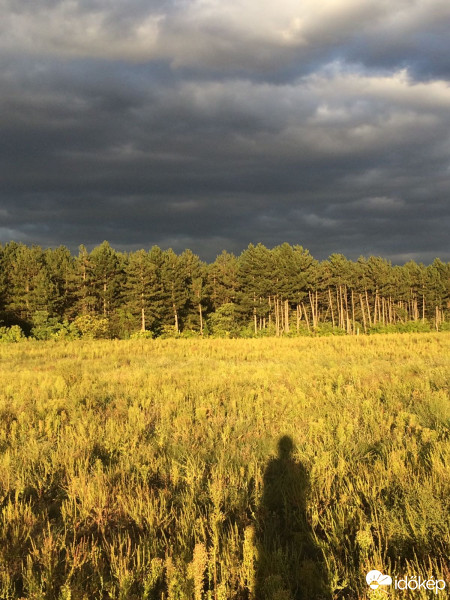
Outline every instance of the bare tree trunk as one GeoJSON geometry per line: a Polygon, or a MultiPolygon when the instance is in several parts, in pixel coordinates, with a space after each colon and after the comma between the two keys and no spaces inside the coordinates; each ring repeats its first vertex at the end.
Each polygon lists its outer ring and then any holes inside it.
{"type": "MultiPolygon", "coordinates": [[[[398,303],[400,310],[401,308],[402,313],[401,313],[402,315],[404,310],[405,311],[403,300],[398,303]]],[[[403,316],[399,318],[401,323],[405,323],[407,320],[407,318],[404,319],[403,316]]]]}
{"type": "Polygon", "coordinates": [[[367,308],[368,317],[369,325],[370,327],[372,324],[371,315],[370,306],[367,289],[365,289],[365,296],[367,308]]]}
{"type": "Polygon", "coordinates": [[[330,309],[331,309],[332,323],[333,329],[335,326],[335,321],[333,307],[332,297],[330,288],[328,288],[329,301],[330,309]]]}
{"type": "Polygon", "coordinates": [[[308,331],[310,331],[310,326],[308,317],[305,305],[302,302],[302,306],[308,331]]]}
{"type": "Polygon", "coordinates": [[[337,303],[338,319],[338,327],[341,327],[341,310],[340,301],[340,297],[338,294],[338,289],[336,286],[336,299],[337,303]]]}
{"type": "Polygon", "coordinates": [[[354,296],[354,292],[352,288],[351,293],[351,298],[352,316],[352,323],[353,333],[355,333],[356,326],[355,321],[355,311],[354,296]]]}
{"type": "Polygon", "coordinates": [[[203,334],[203,324],[202,307],[200,302],[198,305],[199,314],[200,328],[200,332],[202,336],[203,334]]]}
{"type": "Polygon", "coordinates": [[[346,328],[347,334],[351,334],[351,325],[349,316],[348,305],[348,300],[347,296],[348,296],[347,286],[344,286],[345,294],[344,298],[345,300],[345,306],[346,324],[346,328]]]}
{"type": "Polygon", "coordinates": [[[376,290],[375,296],[374,309],[373,324],[376,325],[377,321],[377,317],[378,299],[378,290],[376,290]]]}
{"type": "Polygon", "coordinates": [[[346,330],[346,325],[347,315],[344,308],[344,303],[342,286],[339,286],[339,292],[341,308],[341,319],[342,317],[341,327],[342,329],[346,330]]]}
{"type": "Polygon", "coordinates": [[[177,310],[175,304],[173,304],[174,318],[174,325],[175,331],[178,335],[179,331],[179,323],[177,310]]]}
{"type": "Polygon", "coordinates": [[[318,292],[316,289],[315,296],[315,310],[316,322],[316,326],[318,326],[320,318],[318,307],[318,292]]]}
{"type": "Polygon", "coordinates": [[[285,300],[285,332],[288,333],[289,333],[289,305],[288,300],[285,300]]]}
{"type": "Polygon", "coordinates": [[[271,313],[272,309],[271,302],[271,298],[269,295],[268,299],[269,309],[268,322],[268,326],[270,330],[271,327],[271,313]]]}
{"type": "Polygon", "coordinates": [[[363,320],[364,331],[365,335],[367,332],[367,328],[366,321],[365,310],[362,296],[360,293],[359,295],[361,307],[362,316],[363,320]]]}
{"type": "Polygon", "coordinates": [[[144,300],[144,294],[145,293],[141,292],[141,330],[142,332],[145,331],[146,325],[145,313],[144,300]]]}
{"type": "Polygon", "coordinates": [[[279,311],[278,313],[278,297],[275,297],[274,300],[275,319],[276,331],[276,336],[278,337],[280,334],[279,311]]]}
{"type": "Polygon", "coordinates": [[[107,288],[107,283],[108,282],[104,281],[103,286],[103,290],[104,294],[103,297],[103,314],[106,318],[107,310],[106,294],[107,288]]]}
{"type": "Polygon", "coordinates": [[[312,293],[309,291],[308,293],[309,297],[312,315],[312,320],[314,329],[316,326],[316,319],[314,303],[314,299],[312,293]]]}
{"type": "Polygon", "coordinates": [[[280,317],[279,315],[280,325],[280,333],[284,332],[285,327],[284,320],[283,300],[280,298],[278,305],[279,311],[280,317]]]}

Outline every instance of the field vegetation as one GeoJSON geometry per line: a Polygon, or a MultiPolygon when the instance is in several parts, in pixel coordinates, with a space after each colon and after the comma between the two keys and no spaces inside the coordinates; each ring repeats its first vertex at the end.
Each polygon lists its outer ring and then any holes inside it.
{"type": "MultiPolygon", "coordinates": [[[[44,600],[267,600],[374,599],[387,597],[381,590],[370,591],[364,577],[372,568],[397,576],[409,574],[446,580],[449,586],[450,514],[450,405],[449,400],[450,334],[443,332],[399,335],[241,339],[198,339],[31,341],[0,345],[0,598],[44,600]]],[[[434,591],[414,591],[414,598],[435,597],[434,591]]],[[[404,598],[407,592],[388,590],[391,598],[404,598]]]]}

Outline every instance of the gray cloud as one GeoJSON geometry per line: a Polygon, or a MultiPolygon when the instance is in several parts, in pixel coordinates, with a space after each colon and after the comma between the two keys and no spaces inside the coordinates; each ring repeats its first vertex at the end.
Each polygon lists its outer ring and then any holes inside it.
{"type": "Polygon", "coordinates": [[[437,255],[448,261],[450,148],[447,26],[450,8],[437,0],[380,2],[351,0],[301,3],[285,0],[276,6],[271,2],[221,2],[217,0],[176,2],[47,1],[41,2],[0,2],[4,18],[0,27],[0,241],[13,239],[44,244],[91,245],[107,239],[117,248],[134,248],[156,244],[180,250],[188,246],[210,259],[224,248],[236,251],[258,240],[271,246],[286,241],[303,244],[321,259],[336,251],[352,257],[370,253],[427,260],[437,255]]]}
{"type": "Polygon", "coordinates": [[[38,54],[45,56],[101,58],[142,62],[153,60],[165,60],[175,68],[190,67],[199,70],[210,68],[225,72],[236,71],[245,72],[250,77],[259,71],[268,72],[281,69],[292,60],[302,64],[329,61],[334,56],[388,68],[417,64],[419,69],[428,63],[431,67],[437,55],[448,65],[447,36],[450,13],[449,4],[440,0],[421,0],[412,3],[408,0],[324,0],[318,4],[315,0],[285,0],[276,4],[268,0],[230,0],[225,3],[220,0],[155,1],[139,0],[48,0],[38,3],[27,0],[2,0],[2,22],[0,26],[0,47],[4,52],[38,54]]]}

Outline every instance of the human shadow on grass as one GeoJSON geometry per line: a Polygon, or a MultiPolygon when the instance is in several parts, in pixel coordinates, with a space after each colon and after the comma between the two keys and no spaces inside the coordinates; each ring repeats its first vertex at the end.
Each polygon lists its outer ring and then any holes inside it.
{"type": "Polygon", "coordinates": [[[258,556],[255,587],[255,600],[326,600],[330,598],[322,554],[314,540],[313,533],[307,519],[306,505],[309,487],[309,476],[306,467],[294,458],[294,445],[290,436],[282,436],[278,443],[278,457],[270,460],[265,470],[262,500],[259,508],[256,532],[256,542],[258,556]]]}

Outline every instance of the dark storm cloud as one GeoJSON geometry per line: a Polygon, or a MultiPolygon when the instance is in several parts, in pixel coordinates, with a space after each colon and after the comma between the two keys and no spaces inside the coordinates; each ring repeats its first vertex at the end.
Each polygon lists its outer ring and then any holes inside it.
{"type": "Polygon", "coordinates": [[[396,260],[450,258],[448,243],[450,167],[448,23],[450,7],[436,0],[382,2],[348,0],[301,3],[286,0],[274,6],[272,2],[203,0],[179,2],[109,1],[104,0],[24,2],[1,2],[4,18],[0,27],[0,241],[13,239],[50,245],[64,243],[75,249],[81,242],[92,246],[107,238],[115,247],[130,249],[156,244],[181,250],[187,246],[210,260],[224,248],[237,251],[258,240],[270,246],[286,241],[304,245],[319,259],[338,251],[354,258],[361,254],[380,254],[396,260]]]}

